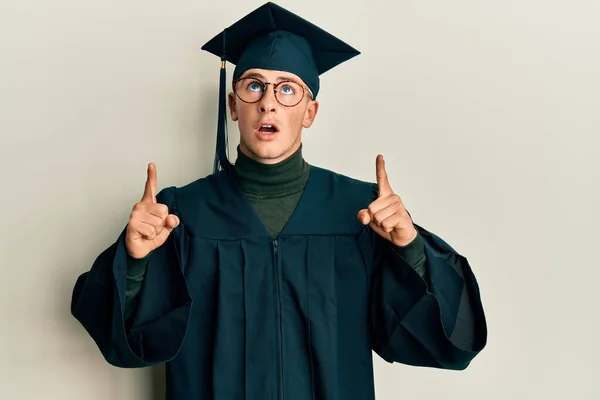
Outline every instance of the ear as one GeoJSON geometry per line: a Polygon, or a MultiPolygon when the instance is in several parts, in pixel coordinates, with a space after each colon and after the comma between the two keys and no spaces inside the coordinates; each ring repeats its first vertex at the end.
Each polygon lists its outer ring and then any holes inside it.
{"type": "Polygon", "coordinates": [[[231,118],[234,122],[238,120],[238,114],[236,108],[236,98],[234,93],[229,93],[228,97],[228,101],[230,110],[231,118]]]}
{"type": "Polygon", "coordinates": [[[303,122],[303,126],[304,128],[308,128],[313,124],[318,112],[319,106],[319,105],[318,101],[314,100],[310,100],[306,110],[303,122]]]}

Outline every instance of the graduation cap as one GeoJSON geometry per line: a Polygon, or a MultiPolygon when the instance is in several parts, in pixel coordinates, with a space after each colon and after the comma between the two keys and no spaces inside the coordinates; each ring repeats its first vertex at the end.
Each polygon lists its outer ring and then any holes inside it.
{"type": "Polygon", "coordinates": [[[268,2],[225,29],[201,48],[221,58],[218,117],[217,138],[214,166],[214,172],[226,167],[230,166],[227,156],[226,111],[226,61],[236,65],[233,78],[237,79],[248,69],[255,68],[290,72],[300,77],[309,88],[315,100],[319,90],[319,76],[334,67],[360,54],[360,52],[324,30],[295,14],[271,2],[268,2]]]}

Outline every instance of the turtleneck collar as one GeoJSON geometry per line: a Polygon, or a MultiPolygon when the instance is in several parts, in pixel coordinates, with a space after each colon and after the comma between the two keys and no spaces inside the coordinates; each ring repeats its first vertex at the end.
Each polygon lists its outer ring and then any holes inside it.
{"type": "Polygon", "coordinates": [[[244,154],[238,145],[237,150],[238,156],[234,169],[242,190],[246,194],[263,197],[274,196],[282,196],[294,193],[303,190],[308,178],[310,167],[302,157],[302,144],[298,150],[286,159],[276,164],[264,164],[257,161],[244,154]]]}

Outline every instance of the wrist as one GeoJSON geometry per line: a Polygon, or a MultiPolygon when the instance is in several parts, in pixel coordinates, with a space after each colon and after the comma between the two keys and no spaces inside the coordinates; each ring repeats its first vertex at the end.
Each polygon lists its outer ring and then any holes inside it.
{"type": "Polygon", "coordinates": [[[395,237],[392,241],[392,242],[395,246],[400,247],[405,247],[413,243],[415,239],[416,239],[418,235],[418,231],[413,226],[411,234],[405,237],[396,239],[395,237]]]}

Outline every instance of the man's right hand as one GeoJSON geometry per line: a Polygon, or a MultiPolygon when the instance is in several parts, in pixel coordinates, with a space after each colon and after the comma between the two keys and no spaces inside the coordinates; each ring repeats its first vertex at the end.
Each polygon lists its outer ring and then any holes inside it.
{"type": "Polygon", "coordinates": [[[149,163],[147,173],[147,179],[143,196],[141,200],[134,205],[127,227],[125,241],[128,254],[134,258],[142,258],[148,255],[152,251],[164,244],[173,229],[179,225],[180,221],[176,215],[169,214],[167,206],[156,202],[157,182],[157,174],[156,167],[153,163],[149,163]]]}

